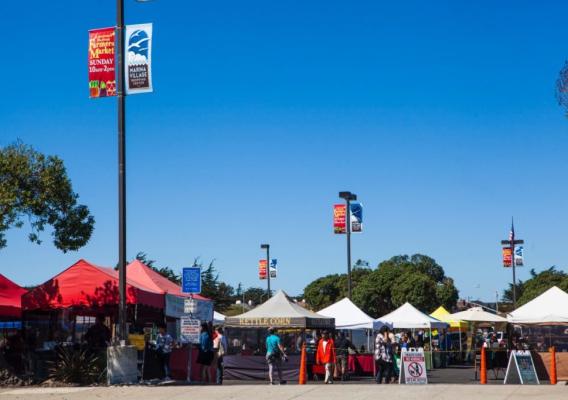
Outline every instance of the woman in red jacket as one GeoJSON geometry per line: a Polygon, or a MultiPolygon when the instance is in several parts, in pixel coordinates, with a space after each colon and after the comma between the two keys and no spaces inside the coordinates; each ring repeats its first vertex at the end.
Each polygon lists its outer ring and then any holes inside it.
{"type": "Polygon", "coordinates": [[[316,364],[325,364],[325,383],[333,384],[333,371],[332,369],[336,362],[336,358],[335,347],[334,341],[330,337],[329,332],[323,331],[321,340],[319,341],[317,350],[316,355],[316,364]]]}

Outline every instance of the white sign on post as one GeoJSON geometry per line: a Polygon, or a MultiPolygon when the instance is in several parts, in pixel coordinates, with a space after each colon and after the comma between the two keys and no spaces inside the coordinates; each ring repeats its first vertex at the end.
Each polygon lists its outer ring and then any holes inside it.
{"type": "Polygon", "coordinates": [[[399,383],[402,383],[403,379],[405,384],[428,384],[424,353],[423,349],[409,348],[411,349],[402,349],[401,358],[401,362],[399,379],[399,383]]]}
{"type": "Polygon", "coordinates": [[[535,368],[533,360],[530,351],[517,351],[513,350],[510,355],[506,373],[503,384],[540,384],[535,368]]]}
{"type": "Polygon", "coordinates": [[[194,319],[185,315],[180,318],[180,336],[181,342],[186,343],[198,344],[200,340],[200,320],[194,319]]]}

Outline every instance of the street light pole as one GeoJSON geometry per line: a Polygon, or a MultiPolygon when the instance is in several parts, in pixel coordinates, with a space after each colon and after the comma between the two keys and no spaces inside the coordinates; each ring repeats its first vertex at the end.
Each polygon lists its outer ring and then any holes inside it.
{"type": "Polygon", "coordinates": [[[512,296],[513,298],[513,310],[517,309],[516,308],[516,293],[517,289],[516,276],[516,272],[515,249],[515,245],[520,244],[524,244],[524,240],[515,240],[514,224],[512,219],[510,235],[509,240],[502,240],[501,243],[504,246],[509,246],[511,253],[511,262],[513,278],[512,296]]]}
{"type": "Polygon", "coordinates": [[[347,250],[347,259],[348,281],[348,298],[351,299],[352,297],[352,277],[351,254],[351,212],[350,207],[351,201],[357,200],[357,195],[350,192],[344,191],[346,192],[339,192],[339,197],[345,199],[346,203],[346,228],[347,250]]]}
{"type": "Polygon", "coordinates": [[[125,70],[124,63],[124,47],[125,43],[124,20],[124,0],[117,0],[117,65],[118,69],[117,86],[118,114],[118,200],[119,222],[119,311],[118,315],[119,321],[119,329],[118,336],[120,340],[127,340],[127,334],[126,323],[127,317],[126,290],[126,151],[125,149],[126,145],[125,136],[126,132],[125,121],[125,89],[124,74],[125,70]]]}
{"type": "Polygon", "coordinates": [[[272,297],[271,296],[270,279],[270,264],[269,251],[270,245],[268,244],[261,244],[261,249],[266,249],[266,258],[267,278],[268,298],[272,297]]]}

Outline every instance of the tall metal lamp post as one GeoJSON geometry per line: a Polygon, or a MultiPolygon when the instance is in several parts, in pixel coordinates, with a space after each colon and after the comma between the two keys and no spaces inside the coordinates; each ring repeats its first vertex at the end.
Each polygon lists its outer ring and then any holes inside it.
{"type": "Polygon", "coordinates": [[[271,297],[270,278],[270,260],[269,253],[270,245],[268,244],[261,244],[260,248],[266,250],[266,258],[267,278],[267,290],[268,288],[267,294],[269,299],[271,297]]]}
{"type": "MultiPolygon", "coordinates": [[[[124,0],[116,0],[116,7],[117,56],[117,91],[118,125],[118,193],[119,247],[119,285],[118,336],[120,340],[127,340],[127,334],[126,324],[127,318],[126,287],[126,267],[127,263],[126,256],[126,167],[126,133],[125,114],[126,110],[125,75],[125,64],[124,60],[125,40],[124,11],[124,0]]],[[[146,2],[149,0],[136,0],[136,2],[146,2]]]]}
{"type": "Polygon", "coordinates": [[[509,238],[509,240],[502,240],[501,243],[504,247],[508,247],[510,249],[511,257],[511,262],[513,278],[512,296],[513,298],[513,309],[516,310],[516,294],[517,290],[516,271],[515,249],[515,245],[520,244],[524,244],[524,240],[520,240],[515,238],[514,224],[512,219],[511,228],[509,238]]]}
{"type": "Polygon", "coordinates": [[[348,298],[351,299],[352,297],[352,288],[351,253],[351,216],[350,203],[357,200],[357,195],[352,193],[348,191],[339,192],[339,197],[346,201],[346,227],[347,249],[347,259],[348,281],[348,298]]]}

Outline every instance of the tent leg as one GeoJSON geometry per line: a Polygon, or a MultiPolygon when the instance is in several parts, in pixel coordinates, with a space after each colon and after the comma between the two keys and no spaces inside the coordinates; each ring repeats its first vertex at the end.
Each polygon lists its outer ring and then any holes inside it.
{"type": "Polygon", "coordinates": [[[430,325],[430,353],[431,369],[434,369],[433,358],[433,345],[432,330],[430,325]]]}

